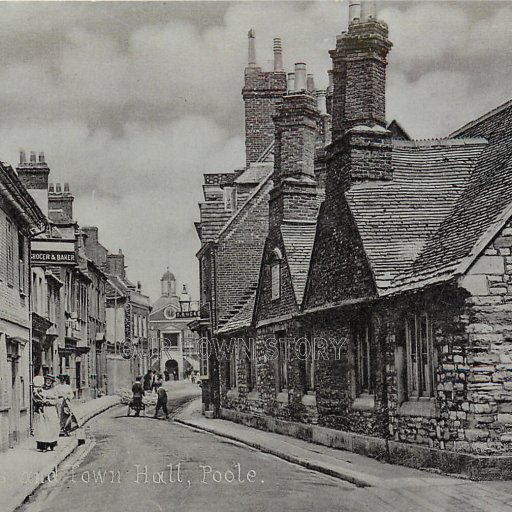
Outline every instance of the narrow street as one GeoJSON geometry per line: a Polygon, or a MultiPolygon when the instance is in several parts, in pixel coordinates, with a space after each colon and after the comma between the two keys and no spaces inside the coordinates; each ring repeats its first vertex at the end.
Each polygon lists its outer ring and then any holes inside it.
{"type": "MultiPolygon", "coordinates": [[[[146,418],[126,417],[126,406],[118,406],[92,420],[87,427],[89,442],[59,468],[55,481],[43,485],[19,512],[67,512],[78,508],[82,512],[170,511],[307,510],[357,510],[352,506],[339,508],[346,496],[356,489],[353,485],[303,468],[212,435],[194,430],[164,419],[153,420],[151,408],[146,418]],[[173,465],[172,484],[169,465],[173,465]],[[178,482],[178,463],[180,469],[178,482]]],[[[169,401],[171,416],[181,404],[197,395],[197,388],[190,385],[173,392],[172,386],[169,391],[169,401]]]]}

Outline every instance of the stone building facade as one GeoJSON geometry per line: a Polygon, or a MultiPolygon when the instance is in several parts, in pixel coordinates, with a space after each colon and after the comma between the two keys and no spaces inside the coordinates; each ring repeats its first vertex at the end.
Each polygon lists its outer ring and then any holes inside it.
{"type": "Polygon", "coordinates": [[[269,195],[269,230],[261,259],[257,291],[215,333],[225,350],[219,366],[219,414],[230,419],[402,464],[465,474],[473,478],[509,478],[512,465],[512,418],[510,326],[512,319],[510,274],[512,267],[511,101],[465,126],[445,139],[413,142],[397,122],[386,124],[385,107],[387,55],[391,48],[387,25],[378,19],[375,2],[365,2],[362,10],[353,2],[348,30],[338,37],[332,54],[332,89],[326,108],[332,116],[331,140],[324,136],[326,147],[320,143],[322,101],[318,102],[315,160],[311,166],[312,136],[305,136],[309,121],[307,83],[284,95],[274,120],[275,134],[273,188],[269,195]],[[316,182],[316,193],[305,197],[303,183],[306,179],[316,182]]]}

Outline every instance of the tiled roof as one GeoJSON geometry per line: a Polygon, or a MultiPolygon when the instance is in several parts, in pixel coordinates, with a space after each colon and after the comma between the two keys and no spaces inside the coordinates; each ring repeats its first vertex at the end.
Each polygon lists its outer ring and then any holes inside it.
{"type": "Polygon", "coordinates": [[[237,331],[244,328],[250,327],[252,321],[254,309],[255,304],[256,292],[253,292],[249,299],[245,303],[240,311],[235,315],[221,328],[218,331],[219,334],[225,334],[237,331]]]}
{"type": "Polygon", "coordinates": [[[281,225],[281,233],[286,253],[287,260],[290,271],[297,304],[301,304],[303,299],[314,242],[316,229],[316,223],[296,222],[298,223],[285,223],[281,225]]]}
{"type": "Polygon", "coordinates": [[[204,243],[215,239],[215,238],[226,223],[230,218],[232,214],[230,211],[226,211],[223,200],[215,202],[211,201],[200,203],[201,227],[201,241],[204,243]]]}
{"type": "Polygon", "coordinates": [[[393,169],[393,179],[386,182],[367,182],[355,185],[345,194],[355,220],[374,275],[379,293],[385,293],[395,286],[394,282],[408,274],[419,257],[431,241],[443,222],[451,213],[470,181],[470,177],[487,143],[483,138],[467,140],[394,141],[392,161],[393,169]]]}
{"type": "MultiPolygon", "coordinates": [[[[479,156],[478,161],[463,191],[459,196],[450,213],[445,218],[412,267],[411,274],[403,279],[402,285],[423,278],[431,278],[435,275],[445,277],[463,272],[468,264],[479,254],[480,243],[489,232],[493,233],[503,225],[512,205],[512,100],[456,132],[456,137],[484,137],[488,143],[479,156]]],[[[462,142],[468,139],[453,139],[462,142]]]]}
{"type": "Polygon", "coordinates": [[[216,237],[217,240],[224,234],[233,223],[238,218],[245,213],[247,208],[251,205],[254,199],[266,191],[265,187],[269,182],[272,175],[273,169],[273,164],[269,163],[263,164],[265,171],[262,179],[259,183],[253,190],[247,199],[228,221],[224,224],[216,237]]]}
{"type": "Polygon", "coordinates": [[[268,176],[269,172],[272,172],[273,167],[267,162],[263,162],[259,163],[251,163],[247,169],[235,180],[235,183],[242,184],[257,184],[261,182],[264,178],[268,176]]]}

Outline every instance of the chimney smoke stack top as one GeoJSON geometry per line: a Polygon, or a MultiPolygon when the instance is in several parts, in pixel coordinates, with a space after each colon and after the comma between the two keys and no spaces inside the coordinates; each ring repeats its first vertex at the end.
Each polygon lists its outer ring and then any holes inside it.
{"type": "Polygon", "coordinates": [[[36,163],[36,155],[35,151],[31,151],[30,154],[30,162],[32,163],[36,163]]]}
{"type": "Polygon", "coordinates": [[[298,92],[307,90],[307,82],[306,63],[295,63],[295,82],[294,86],[295,92],[298,92]]]}
{"type": "Polygon", "coordinates": [[[315,92],[316,90],[314,79],[314,75],[312,74],[307,74],[307,88],[308,92],[315,92]]]}
{"type": "Polygon", "coordinates": [[[24,150],[20,150],[20,163],[26,163],[26,154],[24,150]]]}
{"type": "Polygon", "coordinates": [[[256,67],[256,60],[255,39],[255,33],[253,29],[250,29],[248,33],[248,63],[249,67],[256,67]]]}
{"type": "Polygon", "coordinates": [[[375,0],[362,0],[361,5],[361,12],[360,17],[362,22],[370,20],[376,19],[377,13],[376,4],[375,0]]]}
{"type": "Polygon", "coordinates": [[[287,74],[287,89],[288,93],[293,92],[295,83],[295,73],[292,72],[287,74]]]}
{"type": "Polygon", "coordinates": [[[274,38],[273,48],[274,56],[274,71],[283,71],[282,50],[282,43],[280,38],[274,38]]]}
{"type": "Polygon", "coordinates": [[[64,183],[64,192],[69,193],[70,191],[69,183],[64,183]]]}
{"type": "Polygon", "coordinates": [[[45,157],[44,152],[40,152],[39,155],[39,163],[45,163],[45,157]]]}
{"type": "Polygon", "coordinates": [[[61,183],[56,183],[55,186],[55,193],[61,193],[62,191],[61,183]]]}
{"type": "Polygon", "coordinates": [[[349,25],[354,22],[355,22],[359,21],[361,14],[361,1],[359,0],[351,0],[349,3],[349,25]]]}
{"type": "Polygon", "coordinates": [[[321,115],[326,115],[327,113],[326,98],[326,91],[324,90],[317,90],[316,92],[317,106],[318,110],[319,110],[321,115]]]}

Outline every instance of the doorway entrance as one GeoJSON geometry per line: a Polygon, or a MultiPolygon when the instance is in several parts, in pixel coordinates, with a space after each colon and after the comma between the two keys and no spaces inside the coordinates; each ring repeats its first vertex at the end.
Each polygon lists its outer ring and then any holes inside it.
{"type": "Polygon", "coordinates": [[[175,359],[170,359],[166,361],[165,366],[166,369],[169,374],[171,380],[179,380],[179,368],[178,363],[175,359]]]}

